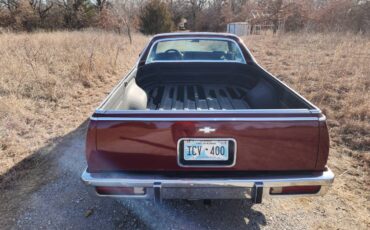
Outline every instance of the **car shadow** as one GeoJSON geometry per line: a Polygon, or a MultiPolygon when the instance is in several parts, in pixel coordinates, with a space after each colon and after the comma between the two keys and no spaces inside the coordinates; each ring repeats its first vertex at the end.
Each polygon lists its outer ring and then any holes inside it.
{"type": "MultiPolygon", "coordinates": [[[[40,148],[18,163],[4,173],[0,175],[0,203],[3,205],[0,205],[0,226],[12,226],[16,220],[16,216],[20,213],[24,206],[26,206],[31,194],[35,193],[44,187],[47,187],[52,181],[57,180],[60,175],[62,170],[59,166],[59,160],[64,154],[65,147],[69,145],[71,141],[78,138],[83,139],[87,128],[88,120],[86,120],[77,127],[77,128],[65,135],[54,138],[48,140],[46,145],[40,148]]],[[[83,154],[83,150],[80,154],[83,154]]]]}
{"type": "Polygon", "coordinates": [[[29,178],[32,177],[32,182],[36,185],[41,184],[55,177],[55,171],[50,169],[57,166],[55,160],[56,158],[60,157],[64,146],[73,138],[80,135],[85,135],[86,130],[88,122],[88,120],[83,121],[76,129],[63,136],[58,137],[54,138],[48,140],[46,145],[35,151],[27,157],[15,165],[6,172],[0,175],[0,190],[12,189],[15,185],[16,187],[21,181],[26,182],[28,187],[31,186],[29,178]],[[36,178],[34,177],[40,174],[40,173],[44,175],[36,178]],[[45,174],[45,170],[49,170],[47,174],[45,174]]]}
{"type": "Polygon", "coordinates": [[[264,214],[255,210],[252,203],[247,200],[213,200],[210,205],[200,201],[166,200],[160,205],[155,204],[154,201],[138,200],[128,200],[97,197],[93,191],[85,186],[80,180],[80,176],[86,165],[84,153],[87,120],[73,131],[63,136],[49,140],[48,144],[36,151],[0,177],[0,226],[7,228],[26,228],[33,226],[38,228],[75,229],[149,229],[187,229],[191,228],[202,229],[259,229],[267,223],[264,214]]]}
{"type": "Polygon", "coordinates": [[[266,225],[266,219],[263,213],[260,212],[253,209],[253,203],[248,200],[212,200],[210,204],[206,203],[201,200],[192,201],[182,200],[165,200],[160,204],[156,204],[152,201],[132,200],[119,200],[118,202],[128,209],[149,228],[156,229],[192,229],[190,228],[199,229],[260,229],[261,227],[266,225]]]}

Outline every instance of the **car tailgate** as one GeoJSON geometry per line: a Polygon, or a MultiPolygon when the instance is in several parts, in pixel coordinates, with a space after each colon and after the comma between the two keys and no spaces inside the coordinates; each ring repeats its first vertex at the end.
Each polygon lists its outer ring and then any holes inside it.
{"type": "Polygon", "coordinates": [[[90,172],[111,171],[222,171],[266,171],[323,170],[316,165],[318,156],[319,140],[319,114],[276,114],[272,113],[262,114],[228,114],[216,113],[210,114],[172,113],[166,113],[141,115],[143,114],[94,114],[91,119],[87,141],[87,159],[90,172]],[[183,167],[178,164],[178,154],[177,143],[182,138],[232,138],[237,142],[236,159],[235,164],[231,167],[183,167]],[[208,133],[201,130],[208,127],[213,131],[208,133]]]}

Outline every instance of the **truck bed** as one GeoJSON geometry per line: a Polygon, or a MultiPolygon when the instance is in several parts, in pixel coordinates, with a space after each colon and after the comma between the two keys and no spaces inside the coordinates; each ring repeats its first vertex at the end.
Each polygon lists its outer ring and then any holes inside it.
{"type": "Polygon", "coordinates": [[[154,85],[147,90],[148,94],[148,101],[147,108],[151,110],[219,110],[242,109],[249,109],[250,107],[247,101],[246,95],[247,89],[239,86],[216,84],[164,84],[160,85],[154,85]]]}
{"type": "Polygon", "coordinates": [[[325,119],[317,109],[281,82],[257,66],[231,63],[153,63],[133,70],[113,91],[91,117],[87,141],[87,158],[90,172],[125,171],[145,172],[182,171],[237,171],[241,172],[262,171],[321,171],[325,168],[328,152],[328,138],[325,119]],[[189,166],[184,167],[179,163],[181,146],[185,139],[227,139],[234,143],[229,149],[236,148],[234,155],[236,160],[226,167],[215,163],[212,167],[189,166]]]}
{"type": "Polygon", "coordinates": [[[240,64],[228,63],[221,65],[217,63],[207,63],[205,66],[198,63],[189,63],[178,66],[176,63],[155,63],[131,72],[127,78],[115,89],[99,109],[106,111],[109,110],[141,110],[145,111],[168,110],[192,110],[196,111],[207,110],[241,110],[264,109],[308,109],[312,108],[310,105],[296,95],[283,85],[273,79],[265,72],[259,71],[253,67],[240,64]]]}

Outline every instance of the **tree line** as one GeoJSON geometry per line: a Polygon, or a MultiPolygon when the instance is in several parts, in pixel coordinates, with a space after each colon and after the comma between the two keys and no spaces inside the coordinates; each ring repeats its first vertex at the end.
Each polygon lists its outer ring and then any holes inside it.
{"type": "Polygon", "coordinates": [[[16,31],[55,30],[65,29],[76,30],[91,27],[115,31],[119,33],[126,33],[131,37],[131,31],[140,31],[146,34],[152,34],[177,30],[181,28],[193,31],[225,31],[228,23],[233,22],[247,21],[252,25],[269,25],[274,32],[280,29],[287,31],[298,31],[302,30],[319,31],[350,31],[358,33],[368,33],[370,29],[370,0],[364,0],[227,0],[0,0],[0,27],[16,31]],[[184,26],[179,27],[180,22],[186,22],[184,26]]]}

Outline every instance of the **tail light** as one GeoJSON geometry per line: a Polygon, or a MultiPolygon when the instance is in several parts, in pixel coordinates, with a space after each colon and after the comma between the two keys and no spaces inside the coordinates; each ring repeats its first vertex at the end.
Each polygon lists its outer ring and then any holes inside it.
{"type": "Polygon", "coordinates": [[[145,195],[146,191],[145,192],[145,188],[141,187],[113,187],[99,186],[95,188],[96,192],[100,195],[145,195]]]}
{"type": "Polygon", "coordinates": [[[329,144],[330,140],[329,139],[329,135],[327,126],[326,122],[326,118],[325,116],[321,116],[319,120],[319,138],[318,153],[317,157],[316,168],[317,170],[321,170],[325,168],[328,159],[329,149],[329,144]]]}
{"type": "Polygon", "coordinates": [[[321,186],[320,185],[314,186],[294,186],[278,187],[274,187],[270,188],[270,194],[273,195],[292,195],[297,194],[295,195],[304,194],[315,194],[319,192],[321,188],[321,186]]]}
{"type": "Polygon", "coordinates": [[[88,127],[85,146],[86,146],[85,151],[86,159],[89,166],[90,160],[91,162],[92,153],[96,151],[96,121],[92,120],[90,120],[88,127]]]}

